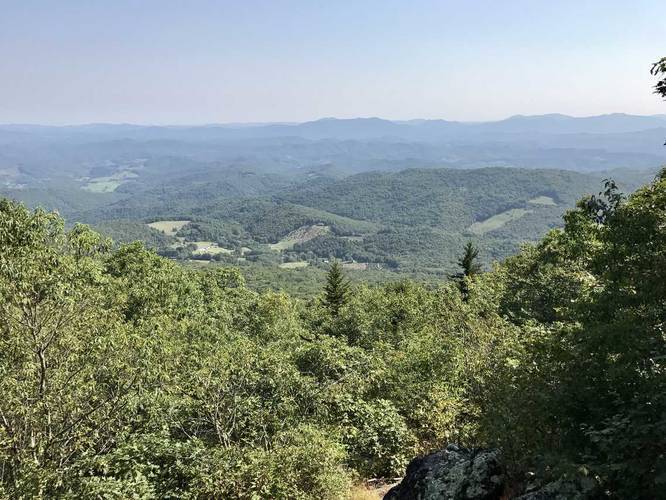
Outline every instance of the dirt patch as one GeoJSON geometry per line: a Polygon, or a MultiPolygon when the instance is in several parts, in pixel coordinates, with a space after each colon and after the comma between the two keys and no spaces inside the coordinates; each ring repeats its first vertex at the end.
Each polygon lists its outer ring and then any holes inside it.
{"type": "Polygon", "coordinates": [[[391,482],[387,482],[378,480],[371,480],[361,484],[355,485],[351,490],[349,496],[350,500],[381,500],[391,488],[399,483],[401,479],[395,479],[391,482]]]}

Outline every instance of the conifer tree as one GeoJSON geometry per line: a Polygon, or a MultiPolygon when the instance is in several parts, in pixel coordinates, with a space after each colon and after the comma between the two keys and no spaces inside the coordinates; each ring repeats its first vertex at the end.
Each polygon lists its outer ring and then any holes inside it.
{"type": "Polygon", "coordinates": [[[464,299],[467,298],[469,290],[465,279],[481,273],[482,267],[478,261],[479,251],[470,240],[465,246],[463,256],[458,260],[458,264],[461,268],[460,272],[451,277],[457,282],[464,299]]]}
{"type": "Polygon", "coordinates": [[[341,307],[346,303],[349,290],[349,283],[342,270],[342,267],[338,261],[334,261],[329,270],[327,276],[327,281],[324,289],[325,293],[325,303],[333,317],[337,316],[341,307]]]}
{"type": "Polygon", "coordinates": [[[478,261],[479,250],[475,247],[471,241],[464,246],[464,255],[458,262],[462,269],[462,275],[465,277],[470,277],[480,273],[482,269],[481,265],[478,261]]]}

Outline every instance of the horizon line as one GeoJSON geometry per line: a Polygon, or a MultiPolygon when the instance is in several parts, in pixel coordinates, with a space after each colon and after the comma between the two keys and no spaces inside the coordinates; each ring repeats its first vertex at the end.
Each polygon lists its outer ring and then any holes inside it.
{"type": "Polygon", "coordinates": [[[594,115],[570,115],[556,112],[530,115],[526,114],[514,114],[501,119],[487,120],[449,120],[445,118],[421,118],[391,119],[374,116],[359,116],[348,118],[329,116],[301,121],[252,121],[244,122],[240,121],[178,124],[171,123],[139,122],[87,122],[50,124],[31,122],[18,122],[0,123],[0,127],[32,127],[55,128],[66,128],[104,126],[129,126],[147,128],[153,127],[162,128],[182,128],[225,127],[229,128],[236,127],[293,126],[330,120],[335,121],[376,120],[400,124],[406,124],[410,122],[441,122],[465,124],[474,124],[497,123],[518,118],[532,118],[557,117],[577,119],[596,118],[616,116],[623,116],[647,118],[659,118],[666,119],[666,113],[648,114],[635,114],[623,112],[613,112],[594,115]]]}

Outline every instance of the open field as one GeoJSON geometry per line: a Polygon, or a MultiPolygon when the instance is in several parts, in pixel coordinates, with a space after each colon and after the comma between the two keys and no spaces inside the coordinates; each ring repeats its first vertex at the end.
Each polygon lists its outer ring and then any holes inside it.
{"type": "Polygon", "coordinates": [[[192,253],[195,255],[201,255],[208,254],[212,255],[221,254],[231,254],[232,250],[217,246],[217,243],[209,241],[195,241],[193,242],[188,242],[194,244],[197,248],[192,253]]]}
{"type": "Polygon", "coordinates": [[[510,222],[518,219],[531,212],[530,210],[519,208],[517,209],[511,209],[493,216],[481,222],[476,222],[469,227],[469,231],[478,235],[482,235],[486,233],[500,228],[510,222]]]}
{"type": "Polygon", "coordinates": [[[368,268],[368,264],[366,263],[353,262],[350,262],[346,263],[342,263],[343,269],[352,270],[365,270],[368,268]]]}
{"type": "Polygon", "coordinates": [[[83,187],[83,189],[92,192],[98,193],[102,193],[113,192],[124,182],[120,180],[116,180],[109,178],[100,178],[90,182],[83,187]]]}
{"type": "Polygon", "coordinates": [[[306,242],[316,237],[326,234],[330,232],[330,227],[320,224],[308,226],[303,226],[293,231],[292,231],[278,242],[270,245],[270,249],[277,251],[287,250],[293,248],[295,244],[306,242]]]}
{"type": "Polygon", "coordinates": [[[148,226],[153,228],[164,233],[169,236],[173,236],[183,227],[191,221],[187,220],[163,220],[161,221],[156,221],[148,224],[148,226]]]}
{"type": "Polygon", "coordinates": [[[136,173],[130,170],[123,170],[110,176],[100,177],[96,177],[88,180],[86,185],[81,188],[83,189],[92,192],[100,193],[113,192],[122,184],[129,179],[137,177],[136,173]]]}
{"type": "Polygon", "coordinates": [[[553,198],[546,196],[540,196],[529,200],[528,203],[539,205],[553,206],[557,205],[553,198]]]}
{"type": "Polygon", "coordinates": [[[310,264],[307,262],[301,261],[299,262],[288,262],[280,264],[279,267],[282,269],[301,269],[306,267],[310,264]]]}

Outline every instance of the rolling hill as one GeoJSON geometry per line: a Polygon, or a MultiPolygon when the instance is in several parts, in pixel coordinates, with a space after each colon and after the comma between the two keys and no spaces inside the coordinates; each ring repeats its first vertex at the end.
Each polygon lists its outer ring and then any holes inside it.
{"type": "Polygon", "coordinates": [[[192,175],[208,176],[231,169],[248,169],[256,172],[298,177],[314,169],[338,176],[375,170],[395,171],[416,167],[472,168],[498,166],[526,168],[548,168],[595,171],[617,168],[655,168],[666,162],[666,148],[662,147],[666,131],[666,120],[663,115],[643,116],[616,114],[588,117],[574,117],[553,114],[536,116],[516,116],[495,122],[467,123],[442,120],[389,121],[378,118],[326,119],[294,124],[216,125],[185,127],[100,124],[57,127],[26,125],[0,125],[0,190],[62,186],[113,192],[129,184],[146,189],[192,175]]]}
{"type": "MultiPolygon", "coordinates": [[[[286,262],[308,262],[314,266],[334,258],[395,272],[448,274],[454,269],[460,248],[470,239],[482,248],[484,263],[515,253],[523,242],[536,240],[551,228],[560,226],[562,214],[585,194],[599,192],[603,176],[562,170],[501,168],[473,169],[409,169],[396,172],[368,172],[345,177],[307,176],[299,180],[268,174],[234,171],[205,181],[197,173],[146,191],[128,186],[115,193],[100,193],[100,205],[79,207],[78,211],[52,197],[47,199],[57,208],[70,208],[70,219],[89,223],[122,241],[140,237],[165,255],[182,260],[219,261],[237,265],[260,264],[274,267],[286,262]],[[155,230],[162,221],[181,221],[173,231],[159,238],[155,230]],[[222,251],[207,253],[213,244],[222,251]],[[203,248],[198,242],[209,242],[203,248]]],[[[625,191],[630,191],[645,178],[624,173],[618,179],[625,191]]]]}
{"type": "Polygon", "coordinates": [[[71,222],[80,221],[93,225],[120,242],[140,238],[169,257],[198,263],[214,261],[243,266],[259,265],[308,274],[334,257],[367,270],[444,276],[453,271],[460,247],[470,238],[480,246],[485,263],[513,254],[522,242],[536,240],[548,230],[561,224],[561,215],[585,193],[598,192],[603,177],[615,177],[627,192],[649,180],[666,160],[666,117],[617,114],[580,118],[554,114],[537,116],[516,116],[496,122],[464,123],[441,120],[388,121],[377,118],[339,119],[331,118],[295,124],[216,125],[189,127],[118,125],[99,124],[64,127],[20,125],[0,126],[0,195],[59,211],[71,222]],[[163,221],[188,221],[174,235],[161,233],[145,224],[163,221]]]}

